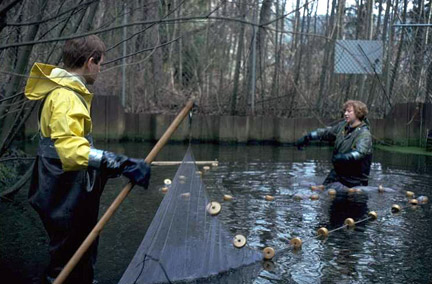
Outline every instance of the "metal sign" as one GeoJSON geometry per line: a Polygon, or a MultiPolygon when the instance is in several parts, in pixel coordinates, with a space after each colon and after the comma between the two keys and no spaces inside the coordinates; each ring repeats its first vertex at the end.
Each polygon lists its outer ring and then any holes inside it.
{"type": "Polygon", "coordinates": [[[342,74],[381,74],[382,70],[382,63],[383,45],[382,41],[372,40],[336,40],[334,63],[335,67],[335,73],[342,74]]]}

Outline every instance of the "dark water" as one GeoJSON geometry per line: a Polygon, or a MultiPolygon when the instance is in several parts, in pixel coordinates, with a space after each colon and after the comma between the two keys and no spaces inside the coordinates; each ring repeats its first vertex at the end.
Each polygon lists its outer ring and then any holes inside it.
{"type": "MultiPolygon", "coordinates": [[[[286,247],[291,237],[299,236],[304,242],[302,249],[298,251],[288,250],[278,254],[273,263],[267,263],[271,268],[260,272],[253,283],[430,283],[432,279],[432,240],[430,230],[432,226],[432,212],[430,204],[407,209],[396,215],[388,214],[391,204],[398,203],[405,206],[407,201],[404,192],[409,189],[419,195],[432,196],[432,157],[392,153],[375,150],[370,185],[382,185],[396,189],[395,193],[380,194],[376,192],[358,195],[342,200],[329,198],[324,192],[317,201],[308,200],[294,201],[291,196],[297,192],[306,196],[312,194],[308,185],[321,183],[330,169],[330,148],[310,148],[300,152],[292,147],[260,146],[224,146],[204,144],[194,144],[193,149],[196,160],[219,160],[219,166],[202,176],[210,198],[220,201],[223,194],[231,194],[235,199],[231,202],[224,202],[220,219],[231,232],[247,235],[250,247],[260,250],[266,246],[273,246],[277,252],[286,247]],[[322,226],[333,229],[339,226],[346,217],[361,218],[370,210],[378,211],[378,221],[367,221],[350,230],[344,229],[333,233],[325,240],[314,239],[317,229],[322,226]],[[275,195],[275,201],[269,202],[264,199],[265,194],[275,195]]],[[[100,239],[96,276],[100,283],[117,283],[137,249],[163,197],[159,190],[165,178],[172,178],[176,171],[176,166],[153,167],[151,185],[148,191],[135,188],[105,228],[100,239]]],[[[0,267],[1,283],[36,283],[48,261],[47,237],[37,215],[26,202],[27,189],[23,189],[12,202],[0,202],[0,267]]],[[[144,158],[152,145],[138,143],[97,145],[132,156],[144,158]]],[[[104,212],[126,182],[123,178],[109,181],[102,198],[101,212],[104,212]]],[[[181,160],[188,145],[167,145],[158,157],[158,160],[181,160]]]]}

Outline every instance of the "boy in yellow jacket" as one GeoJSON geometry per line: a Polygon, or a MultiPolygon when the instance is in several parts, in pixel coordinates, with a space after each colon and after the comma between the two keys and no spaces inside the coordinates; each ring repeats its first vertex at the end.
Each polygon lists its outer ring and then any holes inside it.
{"type": "MultiPolygon", "coordinates": [[[[43,100],[39,113],[40,131],[40,141],[29,193],[29,201],[40,216],[49,236],[50,263],[46,273],[45,281],[49,283],[53,281],[97,222],[100,196],[106,183],[107,178],[116,177],[122,174],[129,178],[132,182],[147,188],[150,176],[150,167],[144,161],[130,158],[94,148],[91,135],[92,127],[90,112],[92,95],[86,86],[94,83],[99,73],[105,50],[105,45],[97,36],[93,35],[82,38],[69,40],[65,44],[63,51],[64,69],[38,62],[33,65],[25,90],[26,97],[31,100],[43,100]]],[[[92,283],[97,244],[94,244],[69,276],[67,283],[92,283]]]]}

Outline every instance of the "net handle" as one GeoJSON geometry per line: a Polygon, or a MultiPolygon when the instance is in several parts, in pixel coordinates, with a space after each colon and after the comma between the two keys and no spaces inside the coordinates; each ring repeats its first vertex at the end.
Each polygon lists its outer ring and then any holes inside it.
{"type": "MultiPolygon", "coordinates": [[[[55,280],[53,284],[60,284],[64,282],[82,257],[101,232],[106,224],[133,188],[134,184],[129,182],[122,190],[89,234],[55,280]]],[[[194,101],[189,101],[177,116],[147,156],[145,160],[150,165],[160,151],[165,145],[174,132],[190,111],[194,105],[194,101]]]]}

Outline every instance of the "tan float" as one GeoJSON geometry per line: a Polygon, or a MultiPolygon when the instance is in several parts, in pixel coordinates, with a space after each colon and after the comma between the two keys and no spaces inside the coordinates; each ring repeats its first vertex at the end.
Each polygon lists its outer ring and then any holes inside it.
{"type": "Polygon", "coordinates": [[[293,199],[299,201],[303,199],[303,196],[300,194],[294,194],[293,199]]]}
{"type": "Polygon", "coordinates": [[[428,197],[426,196],[420,196],[417,198],[420,204],[424,204],[428,203],[428,197]]]}
{"type": "Polygon", "coordinates": [[[316,191],[319,190],[318,186],[314,185],[313,185],[310,187],[312,191],[316,191]]]}
{"type": "Polygon", "coordinates": [[[161,189],[162,193],[164,193],[168,192],[168,187],[164,187],[161,189]]]}
{"type": "Polygon", "coordinates": [[[262,265],[264,270],[269,271],[274,271],[275,267],[275,266],[273,262],[269,260],[265,260],[262,265]]]}
{"type": "Polygon", "coordinates": [[[183,193],[180,195],[182,199],[188,200],[189,199],[191,195],[190,192],[185,192],[187,193],[183,193]]]}
{"type": "Polygon", "coordinates": [[[265,200],[269,201],[273,201],[275,198],[275,197],[270,195],[266,195],[265,198],[265,200]]]}
{"type": "Polygon", "coordinates": [[[172,181],[169,179],[165,179],[164,182],[165,185],[171,185],[172,181]]]}
{"type": "Polygon", "coordinates": [[[414,196],[414,192],[410,191],[406,191],[406,196],[409,198],[413,198],[414,196]]]}
{"type": "Polygon", "coordinates": [[[394,213],[396,213],[400,211],[401,209],[401,207],[399,205],[395,204],[393,204],[391,208],[391,212],[394,213]]]}
{"type": "Polygon", "coordinates": [[[242,235],[238,234],[240,235],[236,235],[233,239],[233,245],[237,248],[241,248],[245,246],[247,242],[246,237],[242,235]]]}
{"type": "Polygon", "coordinates": [[[318,185],[317,187],[318,189],[323,191],[324,189],[325,191],[325,186],[323,185],[318,185]]]}
{"type": "Polygon", "coordinates": [[[368,215],[371,219],[376,220],[378,217],[377,213],[374,211],[370,211],[368,214],[368,215]]]}
{"type": "Polygon", "coordinates": [[[329,233],[328,229],[324,227],[322,227],[317,230],[317,234],[318,236],[327,237],[329,233]]]}
{"type": "Polygon", "coordinates": [[[348,219],[345,219],[344,224],[348,226],[349,227],[351,227],[355,226],[355,222],[354,219],[350,218],[346,218],[348,219]]]}
{"type": "Polygon", "coordinates": [[[271,260],[275,255],[275,250],[271,247],[267,247],[263,249],[263,255],[264,259],[269,260],[271,260]]]}
{"type": "Polygon", "coordinates": [[[337,191],[334,189],[329,189],[328,192],[329,195],[333,196],[337,194],[337,191]]]}
{"type": "Polygon", "coordinates": [[[221,204],[217,202],[213,201],[214,202],[210,202],[206,207],[207,212],[211,215],[214,216],[219,214],[221,210],[221,204]]]}
{"type": "Polygon", "coordinates": [[[418,203],[419,203],[417,199],[410,199],[409,202],[411,205],[418,205],[418,203]]]}
{"type": "Polygon", "coordinates": [[[218,161],[214,161],[212,164],[212,167],[218,167],[218,161]]]}
{"type": "Polygon", "coordinates": [[[296,237],[294,238],[293,238],[290,240],[290,244],[295,248],[297,248],[295,249],[301,248],[302,244],[302,242],[300,238],[296,237]]]}
{"type": "Polygon", "coordinates": [[[227,201],[231,201],[233,198],[233,196],[229,195],[224,195],[223,198],[223,200],[227,201]]]}
{"type": "Polygon", "coordinates": [[[318,200],[319,199],[319,195],[315,194],[312,194],[310,197],[311,200],[318,200]]]}
{"type": "Polygon", "coordinates": [[[204,166],[203,169],[205,171],[209,171],[210,169],[210,167],[208,166],[204,166]]]}
{"type": "Polygon", "coordinates": [[[348,188],[347,192],[348,190],[348,194],[349,192],[351,194],[356,192],[356,189],[354,188],[348,188]]]}

